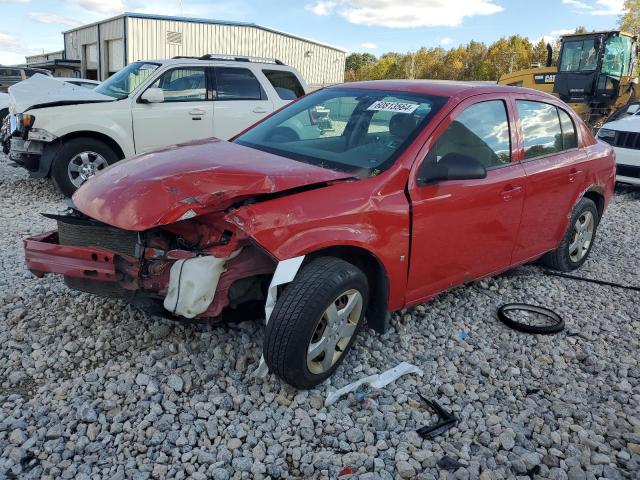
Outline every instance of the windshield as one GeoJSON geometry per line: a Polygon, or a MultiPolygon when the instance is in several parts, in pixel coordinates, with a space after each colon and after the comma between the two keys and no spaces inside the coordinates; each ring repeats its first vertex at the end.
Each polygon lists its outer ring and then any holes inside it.
{"type": "Polygon", "coordinates": [[[560,67],[560,71],[566,72],[587,71],[592,71],[597,68],[598,60],[598,52],[597,52],[594,38],[589,39],[569,41],[564,42],[560,67]]]}
{"type": "Polygon", "coordinates": [[[117,99],[122,99],[128,97],[142,82],[148,78],[150,74],[158,68],[159,64],[143,62],[136,62],[130,64],[106,80],[95,89],[96,92],[113,97],[117,99]]]}
{"type": "Polygon", "coordinates": [[[376,175],[389,167],[446,102],[448,98],[393,91],[369,90],[349,88],[331,88],[314,93],[289,106],[234,140],[239,144],[318,166],[353,173],[362,178],[376,175]]]}
{"type": "Polygon", "coordinates": [[[614,77],[621,77],[629,74],[631,68],[632,50],[632,38],[624,36],[615,36],[607,39],[605,45],[605,49],[602,70],[603,73],[614,77]]]}

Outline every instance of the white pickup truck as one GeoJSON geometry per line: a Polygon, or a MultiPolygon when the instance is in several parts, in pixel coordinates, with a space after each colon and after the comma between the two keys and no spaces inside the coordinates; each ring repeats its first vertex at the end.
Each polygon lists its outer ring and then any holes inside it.
{"type": "Polygon", "coordinates": [[[51,177],[63,194],[70,195],[92,175],[121,159],[163,147],[211,137],[228,139],[276,110],[306,93],[309,88],[297,71],[277,60],[242,57],[224,57],[208,55],[200,58],[179,58],[131,63],[92,91],[37,75],[10,88],[10,113],[4,121],[0,135],[4,150],[13,162],[28,169],[33,177],[51,177]]]}

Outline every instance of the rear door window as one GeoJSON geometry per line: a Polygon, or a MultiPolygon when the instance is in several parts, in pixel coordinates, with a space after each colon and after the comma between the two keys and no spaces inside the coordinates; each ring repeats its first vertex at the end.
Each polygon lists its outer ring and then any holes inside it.
{"type": "Polygon", "coordinates": [[[516,102],[524,139],[525,159],[530,159],[559,152],[563,150],[563,136],[557,109],[554,105],[535,101],[529,101],[519,100],[516,102]]]}
{"type": "Polygon", "coordinates": [[[249,69],[228,67],[216,67],[215,70],[217,94],[216,100],[259,100],[266,99],[266,95],[257,79],[249,69]]]}
{"type": "Polygon", "coordinates": [[[302,96],[305,94],[304,90],[297,77],[292,72],[277,70],[263,70],[264,74],[271,84],[281,100],[293,100],[302,96]]]}

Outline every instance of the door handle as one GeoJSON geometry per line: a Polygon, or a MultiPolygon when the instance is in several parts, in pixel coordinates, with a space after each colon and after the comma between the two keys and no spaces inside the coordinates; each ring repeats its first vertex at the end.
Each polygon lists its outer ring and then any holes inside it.
{"type": "Polygon", "coordinates": [[[505,188],[501,193],[501,195],[504,201],[508,201],[512,200],[513,196],[517,194],[523,190],[524,189],[520,186],[507,185],[505,188]]]}
{"type": "Polygon", "coordinates": [[[576,178],[583,172],[574,168],[569,172],[568,179],[570,183],[571,183],[575,182],[576,178]]]}
{"type": "Polygon", "coordinates": [[[205,111],[201,109],[196,108],[189,111],[189,115],[194,116],[203,116],[207,113],[205,111]]]}
{"type": "Polygon", "coordinates": [[[253,109],[253,112],[256,113],[260,114],[264,113],[268,113],[268,110],[265,108],[261,107],[257,107],[253,109]]]}

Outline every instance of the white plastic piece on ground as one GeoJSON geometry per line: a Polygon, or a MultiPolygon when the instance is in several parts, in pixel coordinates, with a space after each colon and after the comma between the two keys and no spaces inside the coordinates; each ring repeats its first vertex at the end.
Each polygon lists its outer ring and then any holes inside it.
{"type": "Polygon", "coordinates": [[[207,310],[214,297],[219,279],[224,270],[225,263],[239,254],[239,249],[227,257],[219,258],[212,256],[203,256],[174,262],[171,268],[168,291],[163,304],[165,309],[175,314],[188,318],[193,318],[207,310]]]}
{"type": "Polygon", "coordinates": [[[107,96],[86,88],[57,80],[51,77],[41,74],[35,74],[30,78],[9,87],[10,101],[14,112],[21,113],[35,105],[43,105],[61,102],[68,103],[115,101],[113,97],[107,96]]]}
{"type": "Polygon", "coordinates": [[[340,397],[356,390],[361,386],[367,384],[376,389],[380,389],[396,380],[400,377],[407,374],[414,373],[423,376],[423,371],[416,366],[407,362],[403,362],[395,367],[380,374],[369,376],[352,383],[333,392],[328,395],[325,401],[325,406],[329,406],[336,402],[340,397]]]}
{"type": "MultiPolygon", "coordinates": [[[[304,255],[279,262],[277,266],[268,289],[265,307],[265,325],[267,324],[277,301],[277,290],[278,286],[289,283],[294,279],[305,257],[304,255]]],[[[259,365],[253,374],[256,377],[262,378],[266,376],[269,371],[262,354],[259,365]]]]}

